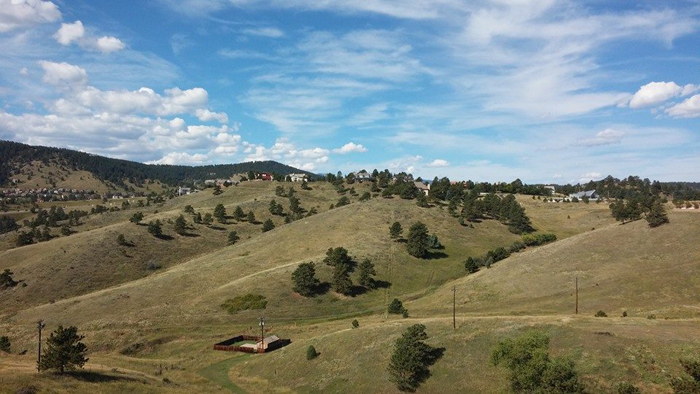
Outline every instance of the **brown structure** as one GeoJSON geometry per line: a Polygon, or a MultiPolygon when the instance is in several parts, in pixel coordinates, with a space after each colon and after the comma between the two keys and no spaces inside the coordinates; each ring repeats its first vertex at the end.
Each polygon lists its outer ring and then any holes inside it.
{"type": "Polygon", "coordinates": [[[214,350],[227,351],[235,351],[249,353],[266,353],[283,347],[291,343],[291,340],[287,339],[281,339],[274,335],[266,337],[261,341],[261,336],[241,335],[225,340],[214,345],[214,350]]]}

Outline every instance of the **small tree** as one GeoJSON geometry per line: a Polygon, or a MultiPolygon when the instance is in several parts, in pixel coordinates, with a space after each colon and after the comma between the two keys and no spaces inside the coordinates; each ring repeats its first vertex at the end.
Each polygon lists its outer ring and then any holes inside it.
{"type": "Polygon", "coordinates": [[[196,215],[194,215],[193,219],[194,223],[199,224],[201,224],[203,220],[202,217],[201,213],[197,212],[196,215]]]}
{"type": "Polygon", "coordinates": [[[318,357],[319,353],[318,353],[313,345],[309,345],[306,352],[306,356],[307,360],[312,360],[318,357]]]}
{"type": "Polygon", "coordinates": [[[315,276],[315,264],[312,262],[300,264],[296,270],[292,274],[292,278],[294,285],[293,290],[303,296],[308,297],[313,296],[317,290],[319,285],[319,281],[315,276]]]}
{"type": "Polygon", "coordinates": [[[148,225],[147,229],[149,233],[156,237],[161,237],[162,235],[162,226],[160,220],[155,220],[157,221],[152,221],[148,223],[148,225]]]}
{"type": "Polygon", "coordinates": [[[130,219],[131,222],[137,224],[138,224],[143,220],[144,216],[142,212],[136,212],[138,213],[134,213],[130,219]]]}
{"type": "Polygon", "coordinates": [[[119,234],[117,238],[117,243],[122,246],[129,246],[129,245],[125,238],[123,234],[119,234]]]}
{"type": "Polygon", "coordinates": [[[232,245],[236,243],[239,239],[239,237],[236,231],[231,231],[228,235],[228,241],[229,245],[232,245]]]}
{"type": "Polygon", "coordinates": [[[336,292],[344,295],[348,295],[352,293],[353,288],[353,284],[351,279],[349,275],[349,269],[347,266],[339,265],[334,267],[332,280],[333,288],[336,292]]]}
{"type": "Polygon", "coordinates": [[[184,212],[190,214],[195,214],[194,208],[190,205],[186,205],[184,209],[184,212]]]}
{"type": "Polygon", "coordinates": [[[220,223],[226,223],[226,210],[223,204],[219,204],[215,207],[213,215],[220,223]]]}
{"type": "Polygon", "coordinates": [[[429,368],[432,365],[439,359],[444,349],[440,349],[434,348],[424,342],[429,337],[425,331],[425,326],[421,324],[417,324],[407,328],[400,338],[396,340],[388,369],[391,380],[400,391],[407,391],[412,392],[416,390],[420,384],[429,378],[431,374],[429,368]]]}
{"type": "Polygon", "coordinates": [[[271,219],[267,219],[263,224],[262,228],[262,232],[266,232],[271,230],[275,228],[275,226],[271,219]]]}
{"type": "Polygon", "coordinates": [[[607,317],[607,315],[604,311],[600,310],[596,312],[595,317],[607,317]]]}
{"type": "Polygon", "coordinates": [[[240,221],[244,218],[245,214],[243,210],[240,206],[237,206],[234,211],[232,216],[234,220],[239,221],[240,221]]]}
{"type": "Polygon", "coordinates": [[[57,369],[61,374],[68,370],[73,370],[77,367],[81,367],[89,360],[85,356],[87,349],[86,345],[81,342],[85,337],[79,334],[77,329],[74,325],[67,328],[60,326],[52,333],[47,341],[46,351],[41,360],[40,370],[57,369]]]}
{"type": "Polygon", "coordinates": [[[420,222],[417,222],[411,226],[408,233],[406,247],[409,254],[414,257],[423,258],[427,256],[429,247],[429,238],[427,226],[420,222]]]}
{"type": "Polygon", "coordinates": [[[69,226],[67,225],[63,225],[61,228],[61,235],[66,236],[68,236],[72,234],[72,232],[69,226]]]}
{"type": "Polygon", "coordinates": [[[670,222],[666,212],[660,200],[656,200],[652,205],[650,211],[646,214],[645,219],[647,220],[649,227],[657,227],[670,222]]]}
{"type": "Polygon", "coordinates": [[[187,227],[187,223],[183,215],[179,215],[174,224],[174,229],[177,234],[182,235],[186,234],[187,227]]]}
{"type": "Polygon", "coordinates": [[[426,196],[423,192],[417,194],[416,200],[417,206],[425,208],[425,207],[429,207],[428,201],[426,196]]]}
{"type": "Polygon", "coordinates": [[[8,336],[3,336],[1,337],[0,338],[0,351],[7,353],[11,353],[11,343],[8,336]]]}
{"type": "Polygon", "coordinates": [[[438,238],[436,234],[431,234],[428,239],[429,248],[434,249],[438,249],[442,248],[442,244],[440,243],[438,238]]]}
{"type": "Polygon", "coordinates": [[[207,226],[212,224],[213,220],[213,216],[210,213],[206,213],[203,218],[202,221],[203,224],[207,225],[207,226]]]}
{"type": "Polygon", "coordinates": [[[252,224],[255,224],[256,220],[254,212],[251,209],[247,215],[247,221],[252,224]]]}
{"type": "Polygon", "coordinates": [[[469,274],[476,273],[479,269],[479,267],[475,259],[471,257],[470,257],[466,260],[465,264],[465,268],[469,274]]]}
{"type": "Polygon", "coordinates": [[[358,320],[356,319],[354,319],[351,324],[352,324],[353,329],[359,328],[360,325],[358,320]]]}
{"type": "Polygon", "coordinates": [[[13,272],[9,269],[4,269],[4,270],[0,275],[0,289],[3,289],[13,287],[17,285],[18,283],[13,278],[13,272]]]}
{"type": "Polygon", "coordinates": [[[388,307],[387,311],[391,314],[401,314],[406,310],[403,305],[401,301],[396,298],[391,301],[391,302],[388,307]]]}
{"type": "Polygon", "coordinates": [[[400,238],[403,231],[403,229],[400,223],[398,222],[394,222],[390,227],[389,232],[390,230],[390,237],[393,239],[398,239],[400,238]]]}
{"type": "Polygon", "coordinates": [[[374,281],[373,276],[377,274],[374,265],[370,259],[364,259],[359,265],[359,281],[360,285],[365,287],[370,288],[374,287],[374,281]]]}
{"type": "Polygon", "coordinates": [[[219,195],[223,193],[222,189],[221,189],[220,185],[216,184],[214,187],[213,195],[219,195]]]}

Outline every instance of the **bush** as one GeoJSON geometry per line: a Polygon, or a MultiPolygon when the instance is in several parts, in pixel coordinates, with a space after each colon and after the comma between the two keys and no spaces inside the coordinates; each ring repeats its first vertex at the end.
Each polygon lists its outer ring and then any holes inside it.
{"type": "Polygon", "coordinates": [[[262,232],[272,231],[271,230],[275,228],[275,226],[271,219],[268,219],[263,223],[262,232]]]}
{"type": "Polygon", "coordinates": [[[522,237],[525,245],[530,246],[536,246],[556,241],[557,239],[556,234],[551,234],[544,233],[540,234],[527,234],[522,237]]]}
{"type": "Polygon", "coordinates": [[[117,238],[117,243],[122,246],[129,246],[129,244],[126,240],[123,234],[119,234],[117,238]]]}
{"type": "Polygon", "coordinates": [[[0,338],[0,351],[7,353],[10,353],[11,349],[11,343],[8,336],[3,336],[1,337],[0,338]]]}
{"type": "Polygon", "coordinates": [[[307,360],[312,360],[318,357],[319,353],[318,353],[313,345],[309,345],[306,352],[306,356],[307,360]]]}
{"type": "Polygon", "coordinates": [[[242,296],[238,296],[231,299],[226,300],[222,305],[221,303],[221,308],[232,314],[245,310],[254,310],[265,309],[267,304],[266,296],[253,294],[248,293],[248,294],[242,296]]]}
{"type": "Polygon", "coordinates": [[[231,245],[235,244],[240,238],[239,237],[236,231],[231,231],[228,236],[228,244],[231,245]]]}
{"type": "Polygon", "coordinates": [[[161,222],[158,220],[149,222],[148,225],[147,229],[149,233],[156,237],[161,237],[162,235],[162,231],[161,222]]]}
{"type": "Polygon", "coordinates": [[[469,274],[474,273],[478,271],[479,267],[477,262],[474,258],[470,257],[465,261],[465,268],[469,274]]]}
{"type": "Polygon", "coordinates": [[[604,311],[600,310],[595,313],[595,317],[607,317],[607,315],[604,311]]]}
{"type": "Polygon", "coordinates": [[[651,314],[647,316],[647,319],[653,320],[657,318],[656,317],[655,314],[651,314]]]}
{"type": "Polygon", "coordinates": [[[352,326],[355,330],[355,328],[359,328],[359,323],[357,319],[354,319],[352,322],[352,326]]]}
{"type": "Polygon", "coordinates": [[[387,311],[388,309],[388,313],[393,314],[401,314],[405,311],[406,311],[401,301],[396,298],[392,300],[392,301],[389,305],[387,311]]]}
{"type": "Polygon", "coordinates": [[[628,315],[627,311],[623,311],[622,316],[623,318],[628,316],[628,315]]]}
{"type": "Polygon", "coordinates": [[[616,392],[619,394],[641,394],[641,390],[632,384],[623,382],[623,383],[618,384],[616,388],[616,392]]]}

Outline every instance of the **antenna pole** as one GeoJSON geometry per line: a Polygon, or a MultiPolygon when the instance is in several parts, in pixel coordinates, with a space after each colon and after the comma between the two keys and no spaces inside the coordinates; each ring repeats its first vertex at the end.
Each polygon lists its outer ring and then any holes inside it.
{"type": "Polygon", "coordinates": [[[576,277],[575,280],[575,295],[576,293],[575,300],[575,314],[578,314],[579,307],[579,303],[578,284],[578,277],[576,277]]]}
{"type": "Polygon", "coordinates": [[[453,286],[452,292],[453,290],[453,329],[456,330],[456,286],[453,286]]]}
{"type": "Polygon", "coordinates": [[[41,353],[42,355],[41,344],[42,330],[45,326],[43,320],[39,320],[37,324],[38,330],[38,344],[37,365],[37,371],[41,373],[41,353]]]}

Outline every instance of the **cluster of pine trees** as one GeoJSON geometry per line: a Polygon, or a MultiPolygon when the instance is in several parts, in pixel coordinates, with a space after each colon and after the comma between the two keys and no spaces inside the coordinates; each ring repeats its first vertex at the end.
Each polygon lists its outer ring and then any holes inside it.
{"type": "Polygon", "coordinates": [[[646,219],[650,227],[657,227],[670,221],[665,210],[663,200],[657,196],[647,195],[640,195],[624,200],[620,199],[610,204],[611,213],[614,218],[622,223],[639,220],[643,217],[646,219]]]}
{"type": "Polygon", "coordinates": [[[496,219],[507,225],[510,231],[516,234],[528,233],[534,231],[529,218],[525,213],[525,209],[520,205],[512,194],[510,194],[502,198],[492,193],[488,194],[482,198],[479,198],[479,194],[474,189],[464,196],[462,212],[461,210],[460,219],[463,224],[465,220],[470,222],[485,219],[496,219]]]}

